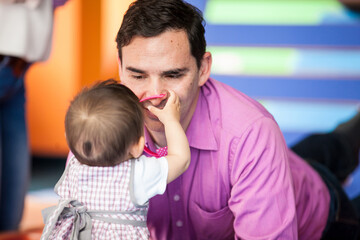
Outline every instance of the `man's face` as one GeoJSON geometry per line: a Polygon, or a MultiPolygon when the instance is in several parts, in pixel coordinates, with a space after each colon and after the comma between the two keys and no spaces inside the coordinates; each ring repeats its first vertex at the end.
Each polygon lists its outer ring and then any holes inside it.
{"type": "MultiPolygon", "coordinates": [[[[171,89],[179,96],[181,109],[181,115],[180,120],[182,125],[186,130],[195,109],[200,86],[206,82],[208,75],[204,74],[203,67],[198,69],[195,58],[191,55],[189,42],[185,31],[179,31],[169,30],[155,37],[146,38],[137,36],[133,38],[129,45],[122,48],[122,60],[119,67],[120,81],[136,94],[139,99],[161,94],[165,94],[165,97],[153,99],[143,102],[144,106],[152,105],[159,108],[163,108],[169,96],[168,90],[171,89]]],[[[153,132],[164,132],[163,124],[152,114],[146,108],[145,113],[145,124],[148,129],[153,132]]]]}

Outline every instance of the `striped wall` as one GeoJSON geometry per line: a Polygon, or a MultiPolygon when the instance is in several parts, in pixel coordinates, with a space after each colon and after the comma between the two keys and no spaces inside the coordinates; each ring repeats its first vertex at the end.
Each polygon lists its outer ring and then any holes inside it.
{"type": "MultiPolygon", "coordinates": [[[[228,84],[258,100],[272,113],[279,124],[289,145],[293,144],[310,133],[331,131],[337,124],[350,118],[360,109],[360,14],[352,11],[335,0],[299,0],[295,1],[265,0],[188,0],[203,11],[206,22],[206,36],[208,47],[213,56],[212,77],[228,84]]],[[[351,198],[360,193],[360,169],[357,169],[345,190],[351,198]]]]}

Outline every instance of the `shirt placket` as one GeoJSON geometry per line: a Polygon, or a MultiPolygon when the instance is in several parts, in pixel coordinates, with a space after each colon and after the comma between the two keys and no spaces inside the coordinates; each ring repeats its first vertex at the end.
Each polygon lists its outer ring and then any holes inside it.
{"type": "Polygon", "coordinates": [[[187,232],[185,221],[186,221],[184,213],[184,200],[181,194],[182,181],[182,177],[181,176],[173,182],[171,183],[171,187],[168,188],[168,195],[170,204],[171,214],[173,234],[172,235],[173,239],[184,239],[184,233],[188,233],[187,232]]]}

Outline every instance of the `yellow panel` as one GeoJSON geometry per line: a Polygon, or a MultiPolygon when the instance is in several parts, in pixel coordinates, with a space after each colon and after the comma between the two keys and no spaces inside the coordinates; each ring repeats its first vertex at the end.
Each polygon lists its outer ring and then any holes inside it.
{"type": "Polygon", "coordinates": [[[55,12],[55,16],[52,53],[47,62],[34,64],[30,69],[26,77],[27,87],[27,112],[31,150],[34,155],[53,156],[67,156],[68,150],[65,138],[64,121],[66,111],[72,98],[82,87],[95,81],[112,77],[117,79],[117,55],[115,38],[125,12],[132,0],[96,0],[92,1],[84,0],[75,1],[69,0],[65,6],[58,8],[55,12]]]}
{"type": "Polygon", "coordinates": [[[81,4],[81,20],[80,37],[81,41],[80,48],[80,59],[81,57],[80,66],[80,79],[81,85],[87,85],[92,83],[100,78],[100,57],[101,59],[100,51],[101,17],[101,0],[80,0],[81,4]]]}
{"type": "Polygon", "coordinates": [[[115,39],[123,18],[123,16],[128,8],[128,7],[134,0],[102,0],[102,12],[101,41],[101,51],[102,55],[101,62],[101,78],[104,79],[112,78],[119,79],[118,75],[118,71],[117,50],[115,39]]]}
{"type": "Polygon", "coordinates": [[[70,101],[79,88],[79,57],[78,46],[79,10],[80,5],[78,1],[68,1],[66,5],[58,8],[55,12],[52,53],[47,62],[33,64],[30,69],[26,77],[27,91],[27,111],[30,141],[32,153],[37,155],[56,156],[65,156],[68,151],[64,134],[64,119],[67,107],[70,101]]]}

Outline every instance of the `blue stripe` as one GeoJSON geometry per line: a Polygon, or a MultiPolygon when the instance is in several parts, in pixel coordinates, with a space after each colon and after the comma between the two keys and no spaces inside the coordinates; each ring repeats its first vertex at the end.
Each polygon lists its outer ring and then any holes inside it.
{"type": "Polygon", "coordinates": [[[346,103],[317,101],[295,100],[297,101],[281,100],[262,100],[261,102],[264,106],[274,117],[283,131],[298,132],[327,132],[332,130],[341,122],[348,120],[356,114],[358,109],[358,103],[346,103]]]}
{"type": "Polygon", "coordinates": [[[303,26],[276,26],[254,25],[206,25],[206,37],[208,45],[230,45],[234,46],[245,45],[268,45],[287,46],[291,45],[306,46],[318,45],[327,46],[360,46],[360,25],[345,25],[303,26]]]}
{"type": "Polygon", "coordinates": [[[205,12],[205,8],[207,3],[207,0],[187,0],[185,1],[196,7],[202,12],[205,12]]]}
{"type": "Polygon", "coordinates": [[[301,98],[320,99],[343,100],[349,100],[360,101],[360,79],[356,80],[337,79],[335,80],[313,79],[295,78],[269,77],[239,76],[212,75],[212,77],[237,89],[252,97],[271,98],[275,97],[286,98],[301,98]]]}
{"type": "Polygon", "coordinates": [[[306,132],[282,131],[283,135],[288,146],[290,147],[294,145],[307,136],[314,132],[306,132]]]}
{"type": "Polygon", "coordinates": [[[318,49],[298,49],[298,56],[297,61],[295,64],[295,68],[296,74],[320,75],[327,76],[325,75],[332,76],[358,76],[360,79],[360,53],[359,49],[318,49]]]}
{"type": "Polygon", "coordinates": [[[350,181],[349,185],[345,186],[344,187],[345,192],[347,193],[350,199],[352,199],[360,195],[360,166],[358,166],[354,171],[352,174],[351,178],[350,176],[351,182],[350,181]]]}

